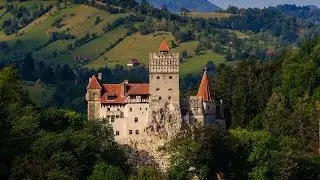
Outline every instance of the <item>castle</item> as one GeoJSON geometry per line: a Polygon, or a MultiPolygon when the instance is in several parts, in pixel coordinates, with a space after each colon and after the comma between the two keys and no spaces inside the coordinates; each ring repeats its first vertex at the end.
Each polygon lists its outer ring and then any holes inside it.
{"type": "Polygon", "coordinates": [[[96,76],[90,77],[87,89],[86,99],[88,103],[88,119],[91,120],[99,119],[108,122],[112,125],[115,135],[116,140],[143,138],[152,134],[158,135],[162,138],[167,138],[173,135],[179,131],[182,124],[185,123],[189,124],[196,123],[205,125],[218,123],[225,126],[223,106],[220,102],[217,105],[210,91],[209,85],[209,81],[206,70],[204,71],[197,95],[189,97],[182,106],[180,103],[179,82],[179,53],[170,52],[167,43],[163,40],[157,53],[149,53],[149,84],[143,83],[133,83],[126,81],[119,84],[102,84],[102,74],[100,73],[96,76]]]}

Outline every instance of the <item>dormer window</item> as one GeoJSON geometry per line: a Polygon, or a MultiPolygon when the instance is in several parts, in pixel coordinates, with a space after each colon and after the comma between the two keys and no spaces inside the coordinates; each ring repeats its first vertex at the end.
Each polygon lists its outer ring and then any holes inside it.
{"type": "Polygon", "coordinates": [[[116,94],[114,93],[108,93],[107,96],[107,100],[114,100],[116,98],[116,94]]]}
{"type": "Polygon", "coordinates": [[[114,96],[107,96],[107,100],[113,100],[117,97],[114,96]]]}

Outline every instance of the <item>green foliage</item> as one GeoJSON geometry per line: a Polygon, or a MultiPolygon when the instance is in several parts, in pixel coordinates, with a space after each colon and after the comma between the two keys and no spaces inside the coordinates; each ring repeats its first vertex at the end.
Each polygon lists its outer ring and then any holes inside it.
{"type": "Polygon", "coordinates": [[[166,174],[160,171],[157,167],[151,165],[149,166],[141,166],[138,168],[138,172],[137,175],[132,176],[128,179],[133,180],[162,180],[167,179],[166,174]]]}
{"type": "Polygon", "coordinates": [[[303,178],[310,179],[317,178],[320,172],[320,164],[319,157],[303,151],[303,145],[300,145],[298,139],[286,137],[277,137],[266,131],[252,131],[244,129],[233,129],[228,132],[224,132],[216,128],[205,128],[191,127],[186,129],[169,143],[167,150],[172,153],[171,156],[172,166],[169,170],[169,179],[189,179],[195,175],[202,179],[209,179],[217,177],[228,179],[298,179],[303,178]]]}
{"type": "Polygon", "coordinates": [[[228,150],[226,146],[226,141],[227,133],[223,129],[218,127],[214,128],[188,127],[183,131],[175,138],[170,142],[166,148],[171,154],[171,166],[169,170],[169,179],[184,179],[193,177],[195,175],[199,176],[200,179],[204,179],[216,176],[218,174],[226,172],[228,165],[229,158],[228,155],[228,150]]]}
{"type": "Polygon", "coordinates": [[[100,16],[97,16],[95,20],[95,25],[99,24],[101,21],[101,20],[100,16]]]}
{"type": "Polygon", "coordinates": [[[92,173],[95,165],[99,162],[107,163],[127,174],[129,173],[130,169],[126,163],[127,159],[119,145],[115,142],[112,129],[110,126],[102,124],[98,122],[88,122],[87,117],[72,111],[55,109],[37,110],[29,103],[27,96],[22,89],[22,84],[18,79],[15,71],[11,68],[4,68],[0,73],[0,96],[1,100],[0,105],[1,110],[0,115],[0,131],[1,157],[5,157],[2,161],[0,174],[2,178],[21,179],[77,179],[89,177],[92,173]]]}
{"type": "Polygon", "coordinates": [[[89,180],[122,180],[127,179],[125,174],[124,174],[120,168],[108,165],[104,163],[100,163],[95,166],[93,173],[89,178],[89,180]]]}

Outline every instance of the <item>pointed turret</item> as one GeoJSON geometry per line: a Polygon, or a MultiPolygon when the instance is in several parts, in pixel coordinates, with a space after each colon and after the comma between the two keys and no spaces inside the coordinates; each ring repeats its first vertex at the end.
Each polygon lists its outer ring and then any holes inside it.
{"type": "Polygon", "coordinates": [[[199,97],[200,97],[202,101],[207,102],[212,102],[212,98],[209,85],[209,80],[207,74],[206,68],[205,67],[203,75],[199,88],[197,95],[199,97]]]}
{"type": "Polygon", "coordinates": [[[98,81],[96,77],[94,76],[93,75],[91,79],[90,77],[89,83],[87,87],[87,89],[102,89],[101,86],[98,81]]]}
{"type": "Polygon", "coordinates": [[[159,50],[161,52],[168,52],[169,51],[169,47],[164,38],[160,45],[159,50]]]}

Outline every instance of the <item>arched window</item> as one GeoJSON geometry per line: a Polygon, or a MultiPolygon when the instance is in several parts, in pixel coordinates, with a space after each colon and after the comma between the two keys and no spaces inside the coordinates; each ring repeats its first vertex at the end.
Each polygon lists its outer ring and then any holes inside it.
{"type": "Polygon", "coordinates": [[[169,76],[169,79],[172,79],[172,76],[169,76]]]}

